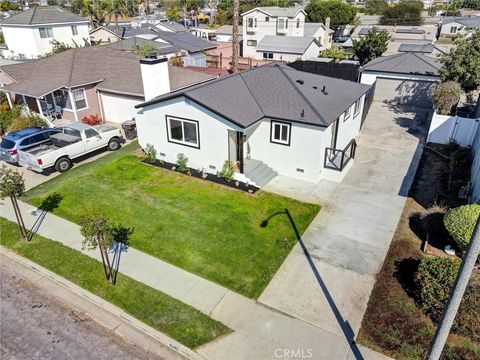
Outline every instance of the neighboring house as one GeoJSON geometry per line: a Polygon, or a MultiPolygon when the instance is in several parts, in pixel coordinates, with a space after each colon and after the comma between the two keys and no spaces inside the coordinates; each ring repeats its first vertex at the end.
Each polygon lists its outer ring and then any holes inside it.
{"type": "Polygon", "coordinates": [[[186,29],[184,25],[177,22],[167,21],[161,21],[163,22],[158,22],[154,25],[160,30],[163,31],[178,32],[182,31],[186,31],[186,29]]]}
{"type": "Polygon", "coordinates": [[[136,37],[132,37],[126,39],[114,42],[104,46],[107,46],[113,49],[133,52],[141,49],[147,46],[154,49],[151,55],[158,57],[165,56],[170,59],[173,56],[182,55],[182,51],[171,45],[166,43],[163,43],[152,40],[136,37]]]}
{"type": "Polygon", "coordinates": [[[363,71],[361,77],[361,83],[371,85],[375,83],[375,99],[382,102],[427,108],[432,108],[432,102],[430,95],[432,87],[439,79],[439,71],[441,67],[440,61],[436,58],[417,53],[405,52],[377,58],[363,66],[363,71]]]}
{"type": "Polygon", "coordinates": [[[243,20],[243,56],[258,59],[292,61],[299,59],[305,59],[314,56],[318,56],[319,52],[331,46],[333,31],[328,28],[329,24],[325,25],[316,23],[305,24],[305,19],[306,13],[302,8],[294,7],[289,8],[271,7],[257,7],[242,14],[243,20]]]}
{"type": "Polygon", "coordinates": [[[154,66],[141,65],[140,62],[152,59],[143,59],[129,52],[114,50],[104,45],[72,49],[44,59],[20,64],[0,66],[0,90],[7,93],[10,103],[24,104],[26,111],[40,114],[52,124],[65,120],[72,121],[81,121],[85,116],[98,115],[106,121],[118,123],[131,119],[136,113],[134,106],[151,98],[151,94],[158,95],[215,78],[214,76],[207,75],[181,68],[167,65],[166,58],[154,66]]]}
{"type": "Polygon", "coordinates": [[[183,153],[189,160],[189,166],[212,174],[220,171],[226,159],[237,163],[239,171],[234,175],[236,179],[249,182],[261,187],[274,176],[278,174],[316,183],[321,179],[340,181],[351,166],[356,149],[355,138],[360,130],[365,94],[370,87],[361,84],[294,70],[285,65],[277,63],[258,67],[244,72],[232,74],[204,84],[160,96],[137,106],[140,110],[136,116],[139,142],[144,149],[149,143],[154,146],[160,160],[175,163],[179,153],[183,153]]]}
{"type": "Polygon", "coordinates": [[[12,16],[1,22],[2,31],[4,36],[7,49],[2,51],[2,55],[7,58],[22,59],[35,59],[44,54],[52,51],[52,40],[74,46],[84,46],[85,42],[89,40],[88,25],[88,20],[71,13],[61,7],[53,6],[40,7],[38,6],[12,16]]]}
{"type": "Polygon", "coordinates": [[[439,37],[450,37],[458,35],[467,35],[472,33],[480,28],[480,16],[471,15],[473,16],[451,17],[443,17],[439,25],[439,37]]]}
{"type": "MultiPolygon", "coordinates": [[[[233,39],[233,29],[232,25],[222,25],[216,30],[215,35],[215,40],[219,42],[231,42],[233,39]]],[[[239,26],[238,29],[239,38],[239,42],[243,40],[243,26],[239,26]]]]}

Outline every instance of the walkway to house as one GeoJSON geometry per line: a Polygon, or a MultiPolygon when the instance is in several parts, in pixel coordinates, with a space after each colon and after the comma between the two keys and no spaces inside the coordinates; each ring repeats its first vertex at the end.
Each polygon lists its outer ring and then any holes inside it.
{"type": "Polygon", "coordinates": [[[260,302],[340,336],[355,337],[358,333],[375,280],[375,276],[381,268],[399,219],[420,158],[428,125],[428,111],[424,109],[394,109],[380,102],[374,102],[357,141],[358,146],[355,161],[342,183],[323,181],[316,185],[281,177],[274,178],[264,189],[306,201],[322,203],[322,209],[304,235],[302,241],[297,244],[259,299],[260,302]]]}

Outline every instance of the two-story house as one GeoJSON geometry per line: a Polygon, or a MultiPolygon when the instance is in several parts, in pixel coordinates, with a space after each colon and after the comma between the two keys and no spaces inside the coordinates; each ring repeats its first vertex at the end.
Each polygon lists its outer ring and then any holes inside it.
{"type": "Polygon", "coordinates": [[[243,56],[258,59],[285,61],[294,61],[298,59],[304,60],[308,58],[317,57],[320,51],[327,49],[331,46],[333,31],[328,28],[329,24],[313,23],[305,23],[306,12],[301,8],[297,7],[284,8],[278,7],[258,7],[242,14],[243,20],[243,56]]]}
{"type": "Polygon", "coordinates": [[[69,12],[61,7],[53,6],[42,7],[38,6],[19,13],[3,21],[1,25],[7,49],[3,50],[2,54],[5,58],[24,59],[35,59],[51,51],[53,46],[52,43],[53,40],[73,46],[84,46],[86,41],[89,42],[88,20],[69,12]]]}

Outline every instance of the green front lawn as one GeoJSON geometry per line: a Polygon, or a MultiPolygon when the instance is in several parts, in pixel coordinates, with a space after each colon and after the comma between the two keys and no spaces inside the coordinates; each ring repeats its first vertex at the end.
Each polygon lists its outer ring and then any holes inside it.
{"type": "Polygon", "coordinates": [[[288,209],[300,234],[304,232],[319,210],[319,206],[260,191],[253,195],[210,182],[144,164],[132,153],[138,145],[132,144],[115,153],[106,156],[94,162],[77,167],[29,191],[23,199],[38,206],[47,195],[56,192],[64,197],[54,213],[77,223],[81,216],[93,210],[100,210],[122,225],[134,228],[131,246],[199,275],[252,298],[258,297],[271,279],[297,240],[291,224],[284,211],[288,209]],[[261,226],[268,218],[277,213],[265,226],[261,226]]]}
{"type": "Polygon", "coordinates": [[[54,241],[35,235],[32,241],[28,243],[20,239],[20,234],[16,224],[0,217],[0,225],[1,231],[0,244],[13,250],[24,257],[44,267],[121,308],[131,315],[148,325],[166,334],[189,347],[194,348],[211,341],[218,337],[231,332],[226,326],[210,318],[199,311],[163,293],[136,281],[119,273],[116,286],[105,281],[102,264],[88,256],[54,241]]]}

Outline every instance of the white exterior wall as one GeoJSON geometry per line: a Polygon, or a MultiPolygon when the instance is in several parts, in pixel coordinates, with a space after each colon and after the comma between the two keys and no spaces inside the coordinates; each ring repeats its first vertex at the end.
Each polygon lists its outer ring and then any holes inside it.
{"type": "Polygon", "coordinates": [[[120,123],[131,119],[136,116],[138,109],[135,109],[135,105],[141,104],[144,100],[113,94],[101,92],[99,93],[103,115],[104,120],[109,122],[120,123]]]}
{"type": "Polygon", "coordinates": [[[67,23],[69,24],[49,25],[41,25],[33,27],[2,26],[6,44],[12,56],[16,58],[20,57],[19,54],[24,54],[26,58],[33,59],[51,51],[52,49],[51,41],[56,40],[59,42],[71,45],[77,44],[79,46],[84,46],[85,42],[84,39],[90,40],[87,23],[67,23]],[[41,39],[39,29],[42,27],[52,27],[53,37],[41,39]],[[77,25],[78,35],[73,36],[71,26],[77,25]]]}
{"type": "Polygon", "coordinates": [[[474,137],[477,131],[478,125],[480,120],[460,117],[458,116],[440,115],[434,112],[432,118],[427,139],[427,142],[430,142],[442,144],[447,144],[453,141],[464,147],[470,146],[474,141],[474,137]]]}
{"type": "Polygon", "coordinates": [[[161,104],[154,104],[146,107],[137,113],[136,118],[137,132],[140,145],[145,148],[147,144],[152,144],[157,151],[157,158],[172,163],[176,163],[178,153],[184,153],[189,160],[187,166],[197,169],[204,169],[208,172],[215,174],[222,169],[223,163],[229,158],[228,139],[228,130],[240,131],[241,129],[198,104],[182,97],[180,98],[172,99],[161,104]],[[169,142],[167,136],[167,132],[166,115],[198,121],[199,131],[200,149],[169,142]],[[216,169],[210,169],[209,165],[213,165],[216,169]],[[161,157],[160,152],[166,155],[161,157]]]}
{"type": "Polygon", "coordinates": [[[472,33],[476,30],[473,29],[469,30],[467,29],[469,28],[462,24],[456,22],[452,22],[441,26],[440,32],[440,36],[448,36],[465,35],[471,33],[472,33]],[[456,26],[457,30],[457,31],[453,33],[451,33],[451,29],[456,26]]]}
{"type": "Polygon", "coordinates": [[[439,77],[435,76],[415,75],[411,74],[391,73],[375,72],[366,70],[362,73],[361,78],[361,83],[371,85],[376,81],[377,77],[381,78],[392,79],[419,81],[429,81],[433,82],[438,81],[439,77]]]}
{"type": "MultiPolygon", "coordinates": [[[[273,59],[266,59],[270,60],[283,61],[290,62],[298,60],[305,60],[311,58],[317,58],[320,52],[320,48],[314,41],[307,49],[304,54],[295,54],[287,53],[273,52],[273,59]]],[[[255,56],[251,56],[257,60],[263,60],[263,51],[259,51],[255,53],[255,56]]]]}
{"type": "Polygon", "coordinates": [[[350,117],[344,122],[344,114],[341,115],[339,119],[339,127],[338,131],[337,138],[336,148],[343,150],[348,144],[348,143],[358,135],[360,131],[361,121],[363,110],[365,96],[364,94],[360,100],[360,108],[358,113],[355,117],[354,110],[354,104],[352,104],[351,109],[350,117]]]}

